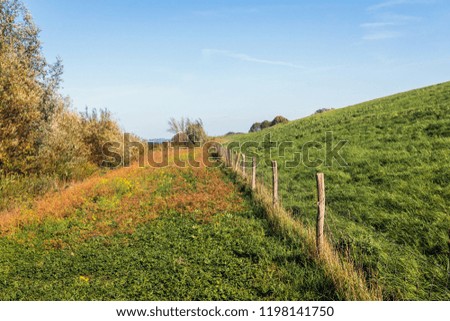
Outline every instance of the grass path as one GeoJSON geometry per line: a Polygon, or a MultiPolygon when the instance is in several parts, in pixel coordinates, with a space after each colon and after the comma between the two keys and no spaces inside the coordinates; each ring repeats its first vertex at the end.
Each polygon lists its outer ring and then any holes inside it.
{"type": "Polygon", "coordinates": [[[338,299],[333,282],[315,262],[306,255],[306,249],[274,235],[261,209],[255,206],[219,169],[203,168],[179,168],[172,166],[164,168],[124,168],[95,176],[58,193],[50,193],[35,202],[0,213],[0,300],[329,300],[338,299]]]}

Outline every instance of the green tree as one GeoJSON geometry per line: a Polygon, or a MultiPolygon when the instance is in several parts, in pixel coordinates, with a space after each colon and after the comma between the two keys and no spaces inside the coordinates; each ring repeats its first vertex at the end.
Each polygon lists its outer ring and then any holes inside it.
{"type": "Polygon", "coordinates": [[[251,127],[249,131],[250,133],[255,132],[257,132],[261,130],[261,123],[257,122],[255,123],[251,126],[251,127]]]}
{"type": "Polygon", "coordinates": [[[286,118],[282,116],[276,116],[273,121],[272,121],[270,125],[271,127],[279,124],[284,124],[289,122],[290,121],[286,118]]]}
{"type": "Polygon", "coordinates": [[[261,130],[263,130],[270,127],[271,125],[272,124],[268,121],[266,120],[262,122],[261,125],[261,130]]]}

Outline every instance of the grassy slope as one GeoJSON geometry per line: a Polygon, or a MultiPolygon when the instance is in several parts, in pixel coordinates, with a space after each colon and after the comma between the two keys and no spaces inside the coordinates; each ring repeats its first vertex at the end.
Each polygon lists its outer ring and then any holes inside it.
{"type": "MultiPolygon", "coordinates": [[[[326,173],[327,198],[327,222],[328,236],[338,249],[349,253],[370,279],[377,279],[383,288],[385,299],[450,299],[448,272],[449,259],[450,201],[450,82],[367,102],[362,104],[309,117],[257,133],[235,136],[230,139],[241,142],[250,141],[262,141],[266,134],[270,132],[274,141],[293,141],[295,148],[287,150],[285,159],[276,154],[271,157],[280,161],[280,186],[283,204],[293,212],[298,219],[310,224],[315,222],[315,172],[322,171],[326,173]],[[301,151],[301,146],[309,141],[325,142],[325,131],[332,131],[336,142],[341,139],[349,142],[341,152],[349,166],[342,167],[335,163],[330,167],[309,168],[304,166],[285,168],[282,160],[291,159],[293,151],[301,151]]],[[[258,174],[270,185],[270,169],[261,163],[258,174]]],[[[324,151],[311,152],[311,158],[324,157],[324,151]]],[[[256,152],[263,158],[264,148],[260,147],[256,152]]]]}
{"type": "Polygon", "coordinates": [[[170,167],[161,169],[122,169],[89,179],[60,193],[46,195],[31,206],[27,203],[22,207],[0,213],[0,300],[304,300],[337,299],[333,282],[325,276],[323,270],[305,254],[305,249],[292,244],[273,235],[259,208],[255,207],[218,169],[181,169],[170,167]]]}

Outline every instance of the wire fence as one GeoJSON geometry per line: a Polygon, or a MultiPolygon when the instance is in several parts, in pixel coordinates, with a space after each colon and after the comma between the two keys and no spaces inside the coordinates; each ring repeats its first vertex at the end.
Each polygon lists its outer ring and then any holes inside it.
{"type": "MultiPolygon", "coordinates": [[[[316,173],[317,185],[317,214],[315,222],[316,224],[316,235],[317,251],[319,254],[322,250],[324,235],[331,242],[337,251],[358,266],[358,254],[353,252],[349,244],[340,244],[342,239],[350,237],[341,233],[335,234],[331,226],[336,226],[338,222],[331,211],[326,211],[325,184],[325,178],[323,173],[316,173]]],[[[276,161],[272,161],[272,176],[267,175],[267,172],[257,174],[257,162],[255,156],[251,159],[240,153],[236,153],[229,149],[222,147],[220,155],[226,166],[250,182],[251,188],[255,190],[256,182],[262,185],[266,185],[268,181],[272,181],[270,189],[272,193],[274,207],[282,206],[282,197],[279,193],[280,180],[278,174],[278,165],[276,161]]],[[[441,271],[446,277],[446,288],[449,289],[450,283],[450,258],[447,259],[447,266],[439,265],[427,259],[422,255],[415,252],[403,245],[401,251],[407,252],[409,256],[424,266],[431,264],[441,271]]],[[[376,275],[376,271],[365,270],[369,278],[376,275]]],[[[383,236],[386,241],[397,245],[396,241],[391,239],[387,236],[383,236]]],[[[430,285],[431,289],[435,286],[432,281],[430,285]]]]}

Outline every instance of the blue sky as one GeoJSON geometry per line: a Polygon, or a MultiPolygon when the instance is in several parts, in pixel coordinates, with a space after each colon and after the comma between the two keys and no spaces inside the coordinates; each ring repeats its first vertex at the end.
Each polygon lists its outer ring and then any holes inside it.
{"type": "Polygon", "coordinates": [[[450,80],[450,0],[310,1],[233,1],[229,1],[77,0],[25,0],[26,4],[40,29],[45,54],[51,63],[59,55],[63,60],[65,67],[63,92],[71,97],[75,108],[83,110],[85,106],[110,109],[126,131],[133,132],[145,138],[167,137],[167,122],[170,117],[202,118],[210,135],[219,135],[231,131],[247,131],[253,122],[273,118],[280,114],[291,119],[303,118],[320,108],[345,106],[394,93],[450,80]]]}

